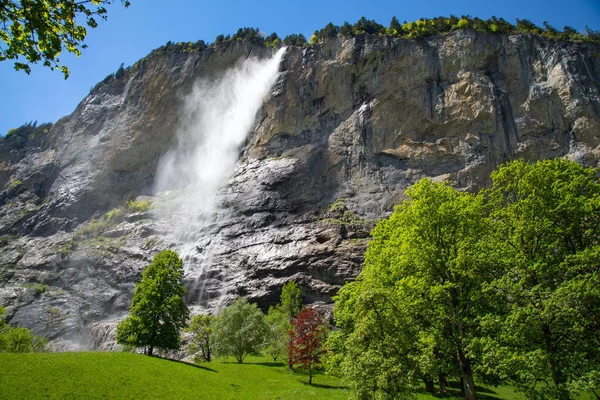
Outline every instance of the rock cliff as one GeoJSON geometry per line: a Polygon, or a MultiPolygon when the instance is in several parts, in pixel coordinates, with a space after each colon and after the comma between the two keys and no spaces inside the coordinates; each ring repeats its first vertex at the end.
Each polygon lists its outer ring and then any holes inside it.
{"type": "MultiPolygon", "coordinates": [[[[299,283],[306,302],[329,302],[341,285],[358,274],[372,225],[403,199],[403,189],[423,177],[447,181],[466,190],[476,190],[489,184],[489,173],[500,163],[517,157],[532,160],[564,156],[595,167],[600,159],[600,45],[552,42],[529,35],[508,36],[462,31],[419,40],[369,36],[330,39],[309,48],[287,48],[276,82],[259,111],[233,176],[218,193],[218,208],[213,222],[194,234],[195,247],[187,255],[187,301],[194,308],[212,310],[240,294],[266,307],[277,301],[281,285],[292,278],[299,283]],[[200,270],[193,267],[210,251],[210,263],[200,270]]],[[[56,122],[48,132],[31,138],[5,138],[0,143],[0,303],[5,306],[11,324],[24,325],[53,339],[59,349],[111,348],[115,322],[126,315],[135,283],[155,253],[164,248],[178,248],[181,243],[170,227],[189,216],[185,209],[173,207],[174,193],[154,193],[153,186],[159,160],[172,147],[176,130],[182,123],[181,107],[197,79],[219,79],[223,71],[248,57],[270,58],[272,50],[239,41],[200,51],[154,52],[118,76],[109,78],[92,90],[71,115],[56,122]],[[137,196],[138,204],[151,201],[152,208],[122,206],[137,196]],[[118,206],[121,211],[105,214],[118,206]]]]}

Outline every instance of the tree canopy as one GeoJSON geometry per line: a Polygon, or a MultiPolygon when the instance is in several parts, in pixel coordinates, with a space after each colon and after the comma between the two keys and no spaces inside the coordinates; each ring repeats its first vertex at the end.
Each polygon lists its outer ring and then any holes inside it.
{"type": "Polygon", "coordinates": [[[192,334],[191,341],[187,349],[194,354],[200,353],[201,357],[203,361],[210,362],[213,356],[213,333],[214,323],[216,319],[215,317],[209,314],[200,314],[193,317],[185,331],[192,334]]]}
{"type": "Polygon", "coordinates": [[[475,378],[494,383],[501,381],[515,385],[530,398],[567,400],[584,391],[600,392],[600,189],[595,171],[566,160],[557,159],[533,164],[523,161],[514,161],[501,166],[492,174],[493,186],[477,195],[458,191],[447,185],[423,180],[406,190],[408,198],[389,218],[379,222],[372,233],[363,269],[357,280],[344,286],[335,299],[335,322],[341,329],[330,334],[329,345],[332,350],[330,368],[348,379],[358,398],[391,398],[412,396],[420,379],[428,391],[433,391],[433,378],[438,377],[440,391],[444,390],[446,377],[461,378],[465,399],[476,399],[475,378]]]}
{"type": "MultiPolygon", "coordinates": [[[[5,0],[0,3],[0,61],[9,60],[15,60],[15,69],[24,71],[29,74],[31,70],[31,65],[39,62],[52,69],[60,69],[66,79],[69,75],[68,67],[61,64],[59,57],[63,49],[79,57],[81,50],[87,47],[84,43],[87,33],[87,28],[96,28],[99,20],[107,20],[107,6],[112,4],[115,0],[85,0],[81,1],[63,0],[35,0],[23,1],[5,0]],[[84,25],[80,24],[81,19],[85,21],[84,25]]],[[[127,8],[130,4],[129,0],[119,0],[127,8]]]]}
{"type": "Polygon", "coordinates": [[[280,298],[280,302],[279,306],[290,322],[295,318],[302,308],[302,294],[296,282],[290,281],[283,285],[281,294],[280,298]]]}
{"type": "Polygon", "coordinates": [[[233,356],[240,364],[249,355],[258,355],[266,340],[269,329],[265,321],[264,315],[257,305],[249,303],[246,298],[240,297],[231,305],[224,308],[218,316],[215,322],[213,331],[214,345],[216,352],[219,356],[233,356]]]}
{"type": "Polygon", "coordinates": [[[303,368],[308,370],[309,374],[309,384],[312,384],[312,372],[322,361],[322,359],[326,353],[325,342],[327,331],[327,325],[321,315],[314,308],[304,307],[293,320],[292,328],[289,332],[290,337],[289,354],[290,362],[295,365],[299,365],[303,368]]]}
{"type": "Polygon", "coordinates": [[[492,174],[493,186],[487,193],[491,210],[490,219],[496,228],[493,241],[497,259],[501,260],[504,267],[503,274],[492,282],[488,289],[496,298],[497,309],[482,321],[486,334],[479,342],[483,368],[515,383],[532,398],[568,399],[582,390],[598,390],[600,386],[600,267],[600,188],[595,175],[596,171],[562,159],[557,159],[530,164],[524,161],[515,161],[500,168],[492,174]]]}
{"type": "Polygon", "coordinates": [[[173,250],[164,250],[155,256],[151,264],[144,269],[141,281],[136,285],[130,309],[130,315],[118,324],[116,340],[119,344],[138,348],[143,347],[148,349],[148,354],[152,355],[155,347],[165,350],[176,350],[180,348],[181,343],[179,331],[185,327],[189,312],[183,300],[186,291],[183,285],[183,272],[182,261],[173,250]]]}
{"type": "Polygon", "coordinates": [[[454,360],[453,364],[464,382],[466,398],[475,399],[472,364],[466,348],[473,336],[475,318],[481,311],[476,300],[489,273],[489,266],[480,257],[482,249],[478,242],[486,230],[483,215],[483,202],[480,196],[459,192],[445,184],[423,180],[406,190],[409,199],[397,207],[390,218],[379,222],[372,233],[373,239],[368,248],[363,269],[358,280],[345,286],[336,297],[335,318],[342,331],[333,335],[333,347],[342,347],[347,354],[340,362],[340,369],[351,379],[361,398],[394,396],[412,393],[416,379],[431,381],[434,376],[449,374],[447,360],[454,360]]]}

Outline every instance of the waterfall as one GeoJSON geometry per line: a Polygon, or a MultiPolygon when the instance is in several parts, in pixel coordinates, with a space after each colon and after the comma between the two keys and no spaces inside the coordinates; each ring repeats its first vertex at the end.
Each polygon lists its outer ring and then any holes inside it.
{"type": "Polygon", "coordinates": [[[238,158],[240,149],[253,127],[257,113],[270,89],[276,80],[280,62],[285,52],[283,47],[270,59],[261,60],[251,57],[226,71],[217,79],[203,79],[196,83],[190,95],[185,99],[182,122],[176,133],[175,144],[159,162],[154,189],[165,202],[161,213],[179,248],[179,254],[183,258],[188,292],[187,302],[203,308],[219,307],[221,294],[207,299],[204,292],[207,276],[206,271],[211,266],[211,237],[208,233],[218,208],[217,193],[232,175],[238,158]]]}

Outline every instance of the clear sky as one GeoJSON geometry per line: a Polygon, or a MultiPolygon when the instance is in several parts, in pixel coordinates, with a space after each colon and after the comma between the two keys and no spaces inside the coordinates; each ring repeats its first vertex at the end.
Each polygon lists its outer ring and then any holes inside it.
{"type": "Polygon", "coordinates": [[[517,18],[530,20],[540,26],[544,20],[561,30],[566,24],[582,31],[586,25],[595,30],[600,30],[600,0],[429,0],[357,1],[353,0],[253,1],[132,0],[129,9],[122,8],[118,0],[108,10],[108,21],[100,23],[99,27],[88,31],[86,42],[89,46],[80,58],[64,55],[60,57],[71,70],[71,77],[65,81],[60,72],[53,72],[41,66],[33,66],[31,75],[14,71],[12,61],[0,62],[0,134],[29,121],[52,122],[71,112],[95,84],[118,69],[121,63],[131,65],[154,49],[170,40],[174,42],[204,40],[211,43],[218,34],[233,34],[240,27],[257,27],[266,33],[277,32],[280,37],[293,33],[303,33],[308,39],[314,30],[322,28],[329,22],[340,25],[345,21],[354,23],[362,16],[388,26],[392,16],[396,15],[400,22],[453,14],[458,16],[467,14],[485,19],[493,16],[502,17],[514,24],[517,18]]]}

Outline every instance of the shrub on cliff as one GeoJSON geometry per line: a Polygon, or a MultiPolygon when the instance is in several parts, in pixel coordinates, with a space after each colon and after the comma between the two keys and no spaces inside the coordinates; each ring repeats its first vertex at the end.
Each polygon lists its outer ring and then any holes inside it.
{"type": "Polygon", "coordinates": [[[28,329],[24,327],[12,327],[7,324],[4,319],[4,308],[0,306],[0,353],[24,353],[39,352],[43,351],[47,343],[45,338],[35,335],[28,329]]]}

